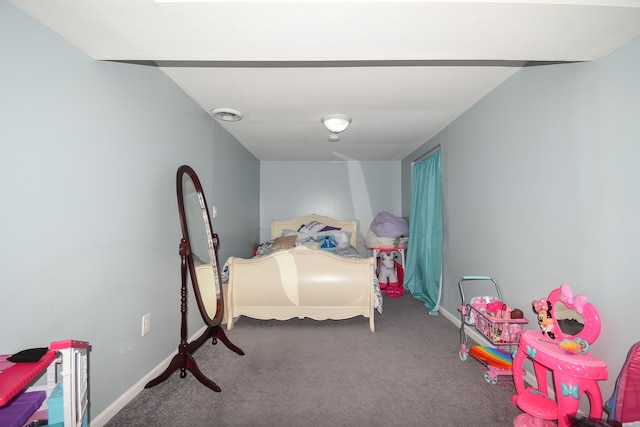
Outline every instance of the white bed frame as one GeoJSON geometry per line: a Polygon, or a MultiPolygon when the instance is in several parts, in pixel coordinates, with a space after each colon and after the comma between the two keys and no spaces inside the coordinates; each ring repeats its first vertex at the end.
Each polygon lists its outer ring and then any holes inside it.
{"type": "MultiPolygon", "coordinates": [[[[269,255],[252,259],[230,258],[228,262],[229,268],[229,281],[226,296],[226,317],[227,329],[231,330],[237,317],[242,316],[265,320],[275,319],[282,320],[307,317],[317,320],[352,318],[361,315],[369,319],[370,330],[374,333],[374,257],[358,259],[344,258],[327,251],[298,246],[294,248],[275,251],[269,255]]],[[[288,220],[272,222],[272,238],[279,237],[284,229],[296,230],[302,225],[314,220],[351,232],[351,244],[356,248],[357,232],[357,221],[340,221],[329,217],[312,214],[288,220]]]]}

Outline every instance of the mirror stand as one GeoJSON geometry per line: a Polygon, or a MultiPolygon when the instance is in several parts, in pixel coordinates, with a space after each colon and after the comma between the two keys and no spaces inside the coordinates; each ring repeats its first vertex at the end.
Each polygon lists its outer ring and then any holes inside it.
{"type": "Polygon", "coordinates": [[[185,378],[187,370],[191,372],[202,384],[216,392],[222,391],[219,386],[204,375],[199,369],[192,355],[204,342],[211,338],[213,345],[217,344],[217,339],[219,339],[231,350],[240,355],[244,355],[243,351],[229,341],[220,325],[214,326],[208,326],[202,335],[190,343],[187,342],[187,244],[184,238],[180,241],[179,252],[181,259],[181,334],[180,343],[178,347],[178,353],[174,356],[169,365],[162,374],[146,384],[144,388],[150,388],[161,383],[171,376],[174,371],[180,369],[180,378],[185,378]]]}

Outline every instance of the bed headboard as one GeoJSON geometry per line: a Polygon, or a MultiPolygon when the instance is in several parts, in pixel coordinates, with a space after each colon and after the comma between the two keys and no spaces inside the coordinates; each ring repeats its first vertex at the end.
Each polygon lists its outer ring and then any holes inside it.
{"type": "Polygon", "coordinates": [[[315,220],[333,227],[338,227],[347,232],[351,232],[350,245],[356,248],[357,236],[357,220],[345,221],[338,220],[330,217],[314,214],[307,215],[287,220],[273,220],[271,230],[271,239],[281,236],[283,230],[285,229],[298,230],[301,225],[309,223],[311,221],[315,220]]]}

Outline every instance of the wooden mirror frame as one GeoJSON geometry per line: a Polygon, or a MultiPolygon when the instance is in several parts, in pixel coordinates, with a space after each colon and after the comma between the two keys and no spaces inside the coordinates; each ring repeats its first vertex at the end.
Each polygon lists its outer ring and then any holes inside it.
{"type": "Polygon", "coordinates": [[[194,294],[198,307],[203,319],[208,326],[214,327],[221,324],[224,312],[224,303],[217,255],[219,242],[217,234],[213,234],[207,203],[199,180],[195,172],[189,166],[183,165],[178,169],[176,179],[176,188],[178,200],[178,207],[182,233],[186,246],[186,257],[194,294]],[[194,260],[196,254],[194,249],[196,240],[205,241],[207,248],[199,248],[200,253],[198,257],[200,261],[197,269],[194,260]],[[198,274],[201,267],[206,267],[210,274],[198,274]],[[203,295],[210,296],[215,294],[215,302],[206,300],[203,295]],[[193,184],[193,192],[184,191],[189,184],[193,184]],[[193,214],[197,212],[201,217],[195,218],[189,215],[188,209],[193,214]],[[196,197],[192,200],[187,198],[194,194],[196,197]],[[215,311],[211,314],[212,306],[215,311]],[[196,232],[190,234],[190,230],[196,232]]]}
{"type": "MultiPolygon", "coordinates": [[[[221,392],[220,388],[200,371],[192,355],[204,342],[211,338],[214,346],[219,338],[229,349],[240,355],[245,355],[242,350],[230,342],[220,325],[224,314],[224,303],[217,257],[218,237],[212,231],[206,200],[199,179],[191,167],[184,165],[178,168],[176,179],[179,212],[183,237],[179,245],[179,254],[181,258],[181,336],[177,354],[173,358],[165,371],[155,379],[146,384],[144,388],[150,388],[166,380],[174,371],[180,369],[180,378],[185,378],[187,369],[204,385],[216,392],[221,392]],[[206,237],[208,256],[214,283],[209,285],[214,287],[216,297],[215,306],[213,317],[208,309],[206,298],[211,295],[210,291],[202,292],[201,284],[198,280],[198,276],[194,261],[185,206],[185,176],[192,183],[198,200],[206,237]],[[203,334],[191,343],[187,343],[187,270],[189,270],[193,288],[199,310],[207,327],[203,334]]],[[[206,263],[199,264],[207,267],[206,263]]]]}

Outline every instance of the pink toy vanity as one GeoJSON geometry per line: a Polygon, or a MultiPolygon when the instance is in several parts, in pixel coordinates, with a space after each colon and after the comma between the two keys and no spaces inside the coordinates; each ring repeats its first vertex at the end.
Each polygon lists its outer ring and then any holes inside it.
{"type": "Polygon", "coordinates": [[[513,403],[525,412],[514,419],[514,427],[533,426],[554,426],[567,427],[571,425],[570,418],[576,415],[582,394],[586,395],[590,405],[589,418],[600,420],[603,412],[603,401],[598,381],[608,379],[607,364],[588,353],[589,348],[597,339],[601,330],[601,321],[597,310],[584,295],[573,296],[572,292],[568,285],[564,284],[559,288],[555,289],[549,294],[548,298],[533,302],[534,307],[539,305],[551,308],[538,318],[549,316],[554,320],[549,326],[538,330],[527,330],[521,336],[516,354],[513,360],[513,377],[517,393],[512,397],[513,403]],[[532,360],[537,381],[537,388],[524,386],[524,363],[527,358],[532,360]],[[548,371],[552,371],[555,399],[548,395],[548,371]]]}

